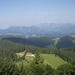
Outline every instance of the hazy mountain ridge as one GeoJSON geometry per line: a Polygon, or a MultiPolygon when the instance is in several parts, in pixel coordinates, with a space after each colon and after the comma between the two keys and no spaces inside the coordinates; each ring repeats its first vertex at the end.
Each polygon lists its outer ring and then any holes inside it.
{"type": "Polygon", "coordinates": [[[18,36],[31,37],[40,37],[44,36],[55,37],[60,37],[70,35],[75,34],[75,24],[67,23],[62,24],[50,23],[44,23],[46,24],[42,24],[30,26],[20,26],[10,27],[6,29],[0,29],[0,35],[13,35],[18,36]]]}

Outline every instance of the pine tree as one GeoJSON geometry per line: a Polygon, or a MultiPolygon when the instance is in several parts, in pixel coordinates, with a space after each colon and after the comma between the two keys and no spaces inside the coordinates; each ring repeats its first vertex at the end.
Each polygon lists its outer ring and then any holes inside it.
{"type": "Polygon", "coordinates": [[[34,62],[36,64],[40,64],[44,62],[44,61],[41,57],[39,52],[38,51],[35,55],[34,62]]]}

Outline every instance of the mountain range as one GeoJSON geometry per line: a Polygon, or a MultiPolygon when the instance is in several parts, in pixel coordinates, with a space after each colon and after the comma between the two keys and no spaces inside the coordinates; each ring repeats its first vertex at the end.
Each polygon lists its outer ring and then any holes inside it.
{"type": "Polygon", "coordinates": [[[57,23],[43,23],[45,24],[41,24],[29,26],[18,26],[10,27],[6,29],[0,29],[0,34],[1,36],[10,35],[18,36],[29,37],[60,37],[64,36],[73,35],[75,34],[75,24],[69,23],[55,24],[57,23]]]}

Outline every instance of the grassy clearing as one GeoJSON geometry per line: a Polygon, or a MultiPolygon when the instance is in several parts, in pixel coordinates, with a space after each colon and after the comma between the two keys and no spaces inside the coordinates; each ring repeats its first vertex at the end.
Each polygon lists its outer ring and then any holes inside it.
{"type": "Polygon", "coordinates": [[[22,57],[23,56],[25,52],[19,52],[21,53],[16,53],[17,57],[22,57]]]}
{"type": "Polygon", "coordinates": [[[53,38],[54,44],[52,44],[48,46],[47,47],[47,48],[52,49],[56,49],[57,47],[56,46],[60,39],[61,38],[55,38],[54,40],[53,38]]]}
{"type": "MultiPolygon", "coordinates": [[[[56,68],[61,65],[66,63],[68,62],[66,62],[58,56],[54,54],[41,54],[41,56],[44,60],[44,63],[47,64],[51,65],[51,67],[56,68]]],[[[28,65],[33,61],[34,57],[32,57],[26,56],[26,59],[16,63],[19,64],[22,62],[26,65],[28,65]]],[[[17,53],[17,56],[21,56],[25,53],[23,52],[19,53],[17,53]]]]}
{"type": "Polygon", "coordinates": [[[61,38],[52,39],[55,41],[54,44],[55,46],[57,44],[60,39],[61,38]]]}
{"type": "Polygon", "coordinates": [[[41,55],[44,60],[44,62],[50,65],[54,68],[56,68],[61,65],[67,63],[65,61],[58,56],[54,54],[41,54],[41,55]]]}
{"type": "Polygon", "coordinates": [[[72,40],[73,43],[75,43],[75,40],[72,40]]]}
{"type": "Polygon", "coordinates": [[[20,61],[16,63],[18,66],[22,63],[27,66],[28,65],[33,61],[34,57],[30,57],[26,56],[25,60],[20,61]]]}
{"type": "MultiPolygon", "coordinates": [[[[25,64],[23,65],[28,65],[33,61],[34,57],[25,56],[25,60],[20,61],[15,64],[19,65],[21,63],[25,64]]],[[[16,53],[18,58],[23,56],[25,52],[19,52],[21,53],[16,53]]]]}

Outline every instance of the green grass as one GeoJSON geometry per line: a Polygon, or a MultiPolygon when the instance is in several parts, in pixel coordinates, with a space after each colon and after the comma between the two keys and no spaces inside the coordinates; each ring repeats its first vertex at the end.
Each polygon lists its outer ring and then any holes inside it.
{"type": "Polygon", "coordinates": [[[73,43],[75,43],[75,40],[72,40],[73,43]]]}
{"type": "MultiPolygon", "coordinates": [[[[28,65],[33,61],[34,57],[25,56],[25,60],[20,61],[15,64],[19,65],[21,63],[25,64],[23,65],[28,65]]],[[[16,53],[18,58],[23,56],[25,52],[19,52],[21,53],[16,53]]]]}
{"type": "Polygon", "coordinates": [[[22,57],[23,56],[25,52],[19,52],[21,53],[16,53],[17,57],[22,57]]]}
{"type": "Polygon", "coordinates": [[[41,54],[41,55],[44,60],[44,62],[50,65],[54,68],[56,68],[61,65],[66,63],[68,62],[66,62],[58,56],[54,54],[41,54]]]}
{"type": "Polygon", "coordinates": [[[52,39],[54,40],[54,45],[56,45],[60,39],[61,38],[52,39]]]}
{"type": "Polygon", "coordinates": [[[19,61],[15,63],[19,66],[21,63],[22,63],[27,66],[28,65],[31,63],[34,57],[30,57],[26,56],[25,60],[19,61]]]}
{"type": "MultiPolygon", "coordinates": [[[[44,64],[48,64],[52,66],[50,67],[56,68],[61,65],[66,63],[68,62],[66,62],[58,56],[54,54],[41,54],[41,56],[44,60],[44,64]]],[[[26,56],[26,60],[22,60],[22,62],[26,65],[28,65],[33,61],[34,57],[30,57],[26,56]]],[[[25,53],[22,52],[21,53],[17,53],[17,56],[21,56],[25,53]]],[[[21,61],[19,62],[17,62],[17,64],[21,63],[21,61]]]]}
{"type": "Polygon", "coordinates": [[[51,40],[55,41],[53,42],[55,43],[48,46],[47,47],[47,48],[52,49],[56,49],[57,47],[56,46],[58,42],[60,39],[61,38],[56,38],[51,40]]]}

